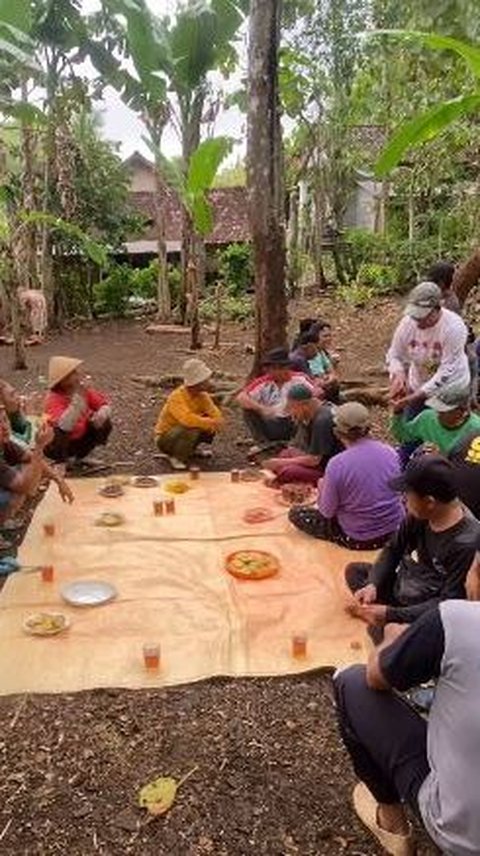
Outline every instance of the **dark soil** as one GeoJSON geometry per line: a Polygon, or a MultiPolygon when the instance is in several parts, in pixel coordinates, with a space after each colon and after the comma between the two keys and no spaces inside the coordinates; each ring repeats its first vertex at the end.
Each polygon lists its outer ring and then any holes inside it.
{"type": "Polygon", "coordinates": [[[315,856],[339,854],[362,856],[380,853],[354,817],[349,800],[354,778],[337,736],[329,677],[313,675],[307,677],[258,680],[216,681],[159,691],[100,691],[64,696],[44,696],[0,699],[0,833],[11,822],[0,845],[0,854],[89,856],[93,854],[153,856],[260,856],[315,856]],[[198,769],[178,791],[177,800],[168,814],[152,820],[135,805],[139,788],[158,776],[171,775],[179,779],[198,764],[198,769]]]}
{"type": "MultiPolygon", "coordinates": [[[[0,699],[0,854],[7,856],[90,856],[94,854],[150,856],[258,856],[313,856],[341,854],[364,856],[380,852],[356,820],[349,803],[354,777],[336,731],[329,676],[312,675],[299,678],[215,681],[158,691],[100,691],[64,696],[42,696],[0,699]],[[161,774],[180,778],[197,764],[200,769],[184,784],[170,813],[149,823],[135,804],[138,787],[161,774]]],[[[164,392],[132,382],[131,375],[178,374],[188,354],[188,336],[146,336],[141,322],[112,322],[69,331],[30,351],[28,372],[14,373],[9,370],[10,349],[0,349],[0,374],[22,389],[40,388],[50,355],[62,353],[84,358],[96,385],[112,396],[116,431],[103,455],[106,462],[130,461],[130,471],[159,472],[163,463],[153,459],[153,428],[164,392]]],[[[344,377],[381,377],[384,349],[398,314],[398,306],[388,300],[369,310],[351,310],[326,299],[317,308],[309,304],[296,308],[296,316],[318,313],[334,322],[344,377]]],[[[251,330],[224,329],[225,344],[217,354],[206,348],[199,354],[214,368],[233,373],[241,380],[251,366],[244,346],[253,340],[251,330]]],[[[224,470],[245,461],[245,448],[236,442],[247,437],[236,409],[228,411],[227,427],[217,443],[213,467],[224,470]]],[[[385,417],[378,413],[378,431],[384,431],[385,417]]],[[[420,852],[426,856],[434,851],[427,845],[420,852]]]]}

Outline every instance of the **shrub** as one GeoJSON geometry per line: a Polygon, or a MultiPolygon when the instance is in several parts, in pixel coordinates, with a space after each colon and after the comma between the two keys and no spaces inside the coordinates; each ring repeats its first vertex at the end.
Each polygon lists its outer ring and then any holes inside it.
{"type": "Polygon", "coordinates": [[[339,286],[337,289],[337,294],[343,302],[352,307],[359,308],[365,307],[378,293],[376,289],[371,286],[357,284],[356,282],[349,285],[339,286]]]}
{"type": "MultiPolygon", "coordinates": [[[[222,304],[222,314],[224,319],[242,323],[253,318],[254,311],[253,300],[250,296],[236,297],[229,295],[225,295],[222,304]]],[[[216,299],[212,296],[210,296],[200,303],[199,312],[200,316],[203,321],[213,321],[216,317],[216,299]]]]}
{"type": "Polygon", "coordinates": [[[360,286],[372,287],[377,294],[384,294],[394,291],[397,285],[397,273],[394,267],[387,265],[383,265],[376,263],[362,263],[358,271],[356,279],[356,284],[360,286]]]}
{"type": "Polygon", "coordinates": [[[124,316],[127,307],[128,299],[133,294],[133,284],[134,270],[129,266],[124,264],[114,266],[106,277],[94,286],[96,310],[119,316],[124,316]]]}
{"type": "Polygon", "coordinates": [[[252,252],[249,244],[232,244],[219,252],[218,263],[220,276],[227,290],[236,297],[246,293],[253,280],[253,269],[252,252]]]}

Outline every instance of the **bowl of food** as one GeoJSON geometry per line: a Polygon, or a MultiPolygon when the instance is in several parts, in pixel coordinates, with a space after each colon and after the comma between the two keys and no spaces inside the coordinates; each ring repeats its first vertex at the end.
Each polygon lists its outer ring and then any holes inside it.
{"type": "Polygon", "coordinates": [[[315,491],[312,486],[300,483],[291,483],[282,486],[278,496],[278,501],[286,507],[310,505],[314,502],[315,496],[315,491]]]}
{"type": "Polygon", "coordinates": [[[155,477],[151,476],[134,476],[131,483],[134,487],[141,488],[153,488],[158,486],[158,481],[155,477]]]}
{"type": "Polygon", "coordinates": [[[23,623],[23,629],[28,635],[43,637],[57,635],[67,630],[70,625],[68,617],[61,613],[56,613],[39,612],[30,615],[26,617],[23,623]]]}
{"type": "Polygon", "coordinates": [[[271,509],[263,507],[254,507],[246,510],[243,515],[244,522],[251,524],[258,524],[267,522],[272,520],[275,516],[271,509]]]}
{"type": "Polygon", "coordinates": [[[108,483],[99,489],[99,494],[105,497],[110,498],[114,498],[122,496],[124,493],[123,487],[117,483],[108,483]]]}
{"type": "Polygon", "coordinates": [[[125,522],[125,518],[122,514],[114,512],[103,512],[95,521],[95,525],[101,527],[108,527],[106,528],[116,527],[121,525],[125,522]]]}
{"type": "Polygon", "coordinates": [[[190,490],[190,485],[184,481],[179,479],[180,480],[171,480],[166,482],[163,486],[164,490],[168,493],[176,495],[180,495],[185,493],[190,490]]]}

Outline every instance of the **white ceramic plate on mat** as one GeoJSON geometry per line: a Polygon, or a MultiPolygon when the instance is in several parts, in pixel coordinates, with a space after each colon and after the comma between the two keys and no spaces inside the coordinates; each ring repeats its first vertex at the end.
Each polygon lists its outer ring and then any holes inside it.
{"type": "Polygon", "coordinates": [[[91,580],[70,583],[62,587],[61,594],[64,600],[71,605],[83,607],[100,605],[108,602],[114,599],[118,593],[114,586],[106,582],[91,580]]]}

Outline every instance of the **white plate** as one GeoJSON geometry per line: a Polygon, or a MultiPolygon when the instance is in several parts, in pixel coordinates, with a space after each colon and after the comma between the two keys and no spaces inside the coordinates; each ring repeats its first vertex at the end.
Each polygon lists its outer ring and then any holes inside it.
{"type": "Polygon", "coordinates": [[[72,582],[63,586],[60,593],[65,601],[71,605],[84,607],[100,605],[114,599],[118,593],[114,586],[106,582],[91,580],[72,582]]]}

